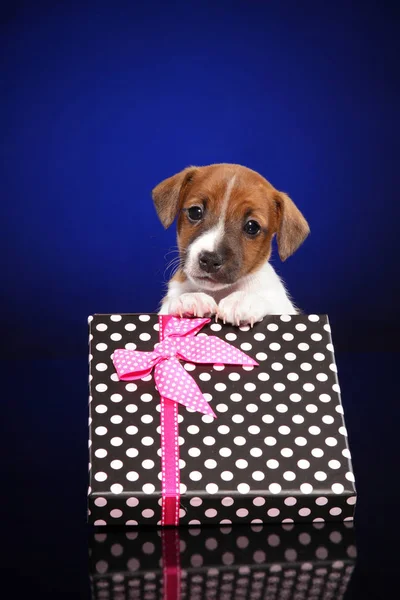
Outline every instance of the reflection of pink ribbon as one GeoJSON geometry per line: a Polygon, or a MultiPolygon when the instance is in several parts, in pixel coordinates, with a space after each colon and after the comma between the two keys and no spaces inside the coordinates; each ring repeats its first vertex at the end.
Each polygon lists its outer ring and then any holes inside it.
{"type": "Polygon", "coordinates": [[[151,352],[146,352],[118,349],[114,351],[113,362],[120,380],[128,381],[145,377],[154,369],[155,385],[161,396],[161,437],[162,459],[162,525],[179,525],[180,485],[178,425],[178,403],[206,415],[216,416],[194,380],[180,364],[179,359],[202,364],[226,364],[251,366],[259,364],[244,353],[222,340],[214,336],[203,336],[195,337],[195,335],[210,319],[197,318],[191,319],[180,319],[170,316],[159,316],[159,331],[160,341],[151,352]]]}

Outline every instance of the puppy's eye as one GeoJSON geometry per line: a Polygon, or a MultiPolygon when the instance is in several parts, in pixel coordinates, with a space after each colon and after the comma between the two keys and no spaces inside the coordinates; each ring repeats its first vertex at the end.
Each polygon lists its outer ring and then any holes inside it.
{"type": "Polygon", "coordinates": [[[199,221],[202,219],[203,215],[203,208],[200,206],[193,206],[187,209],[187,214],[190,221],[195,222],[199,221]]]}
{"type": "Polygon", "coordinates": [[[253,220],[250,220],[245,224],[244,229],[245,233],[250,236],[253,237],[257,235],[260,232],[261,228],[258,222],[253,220]]]}

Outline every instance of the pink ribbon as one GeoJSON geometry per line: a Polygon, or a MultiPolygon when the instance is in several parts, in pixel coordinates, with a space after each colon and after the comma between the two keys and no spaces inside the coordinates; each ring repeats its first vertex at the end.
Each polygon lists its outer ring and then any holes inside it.
{"type": "Polygon", "coordinates": [[[200,413],[217,417],[194,380],[178,361],[183,360],[200,364],[224,364],[254,366],[259,365],[255,360],[216,336],[194,336],[210,319],[196,318],[192,319],[178,318],[166,315],[159,317],[159,330],[160,342],[156,344],[153,351],[147,352],[118,349],[114,351],[113,360],[119,379],[125,381],[140,379],[150,374],[153,368],[156,388],[161,396],[162,500],[162,525],[179,525],[180,485],[178,427],[178,404],[181,404],[200,413]]]}

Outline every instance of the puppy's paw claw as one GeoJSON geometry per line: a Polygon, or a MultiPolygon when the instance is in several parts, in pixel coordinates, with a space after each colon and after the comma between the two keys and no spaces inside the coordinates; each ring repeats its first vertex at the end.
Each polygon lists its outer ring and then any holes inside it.
{"type": "Polygon", "coordinates": [[[223,320],[224,324],[227,323],[238,326],[247,325],[254,326],[254,323],[261,321],[267,313],[265,300],[256,294],[248,294],[245,292],[235,292],[220,301],[218,308],[218,317],[223,320]]]}
{"type": "Polygon", "coordinates": [[[216,303],[212,297],[204,293],[185,293],[175,299],[169,300],[168,311],[169,314],[179,315],[181,317],[192,317],[192,316],[201,318],[205,317],[209,317],[217,313],[218,307],[216,303]]]}

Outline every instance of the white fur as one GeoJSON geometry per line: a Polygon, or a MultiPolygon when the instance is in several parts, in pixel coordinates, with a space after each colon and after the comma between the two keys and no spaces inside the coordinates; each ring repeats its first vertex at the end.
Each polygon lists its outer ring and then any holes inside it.
{"type": "Polygon", "coordinates": [[[235,325],[248,323],[252,324],[261,320],[267,315],[276,314],[294,314],[298,312],[288,297],[287,293],[281,280],[269,262],[265,262],[256,273],[244,277],[232,285],[222,290],[207,290],[204,294],[204,288],[189,280],[182,283],[175,281],[169,282],[168,293],[161,306],[160,314],[193,315],[200,317],[215,314],[225,322],[235,325]]]}
{"type": "MultiPolygon", "coordinates": [[[[207,251],[212,252],[216,250],[224,234],[224,228],[227,209],[232,190],[235,182],[236,176],[234,175],[228,182],[222,202],[220,216],[218,225],[207,231],[201,235],[192,243],[188,249],[185,266],[185,273],[192,282],[196,285],[196,277],[203,274],[199,270],[199,257],[202,252],[207,251]]],[[[203,282],[203,289],[223,289],[227,285],[205,282],[203,282]]]]}

